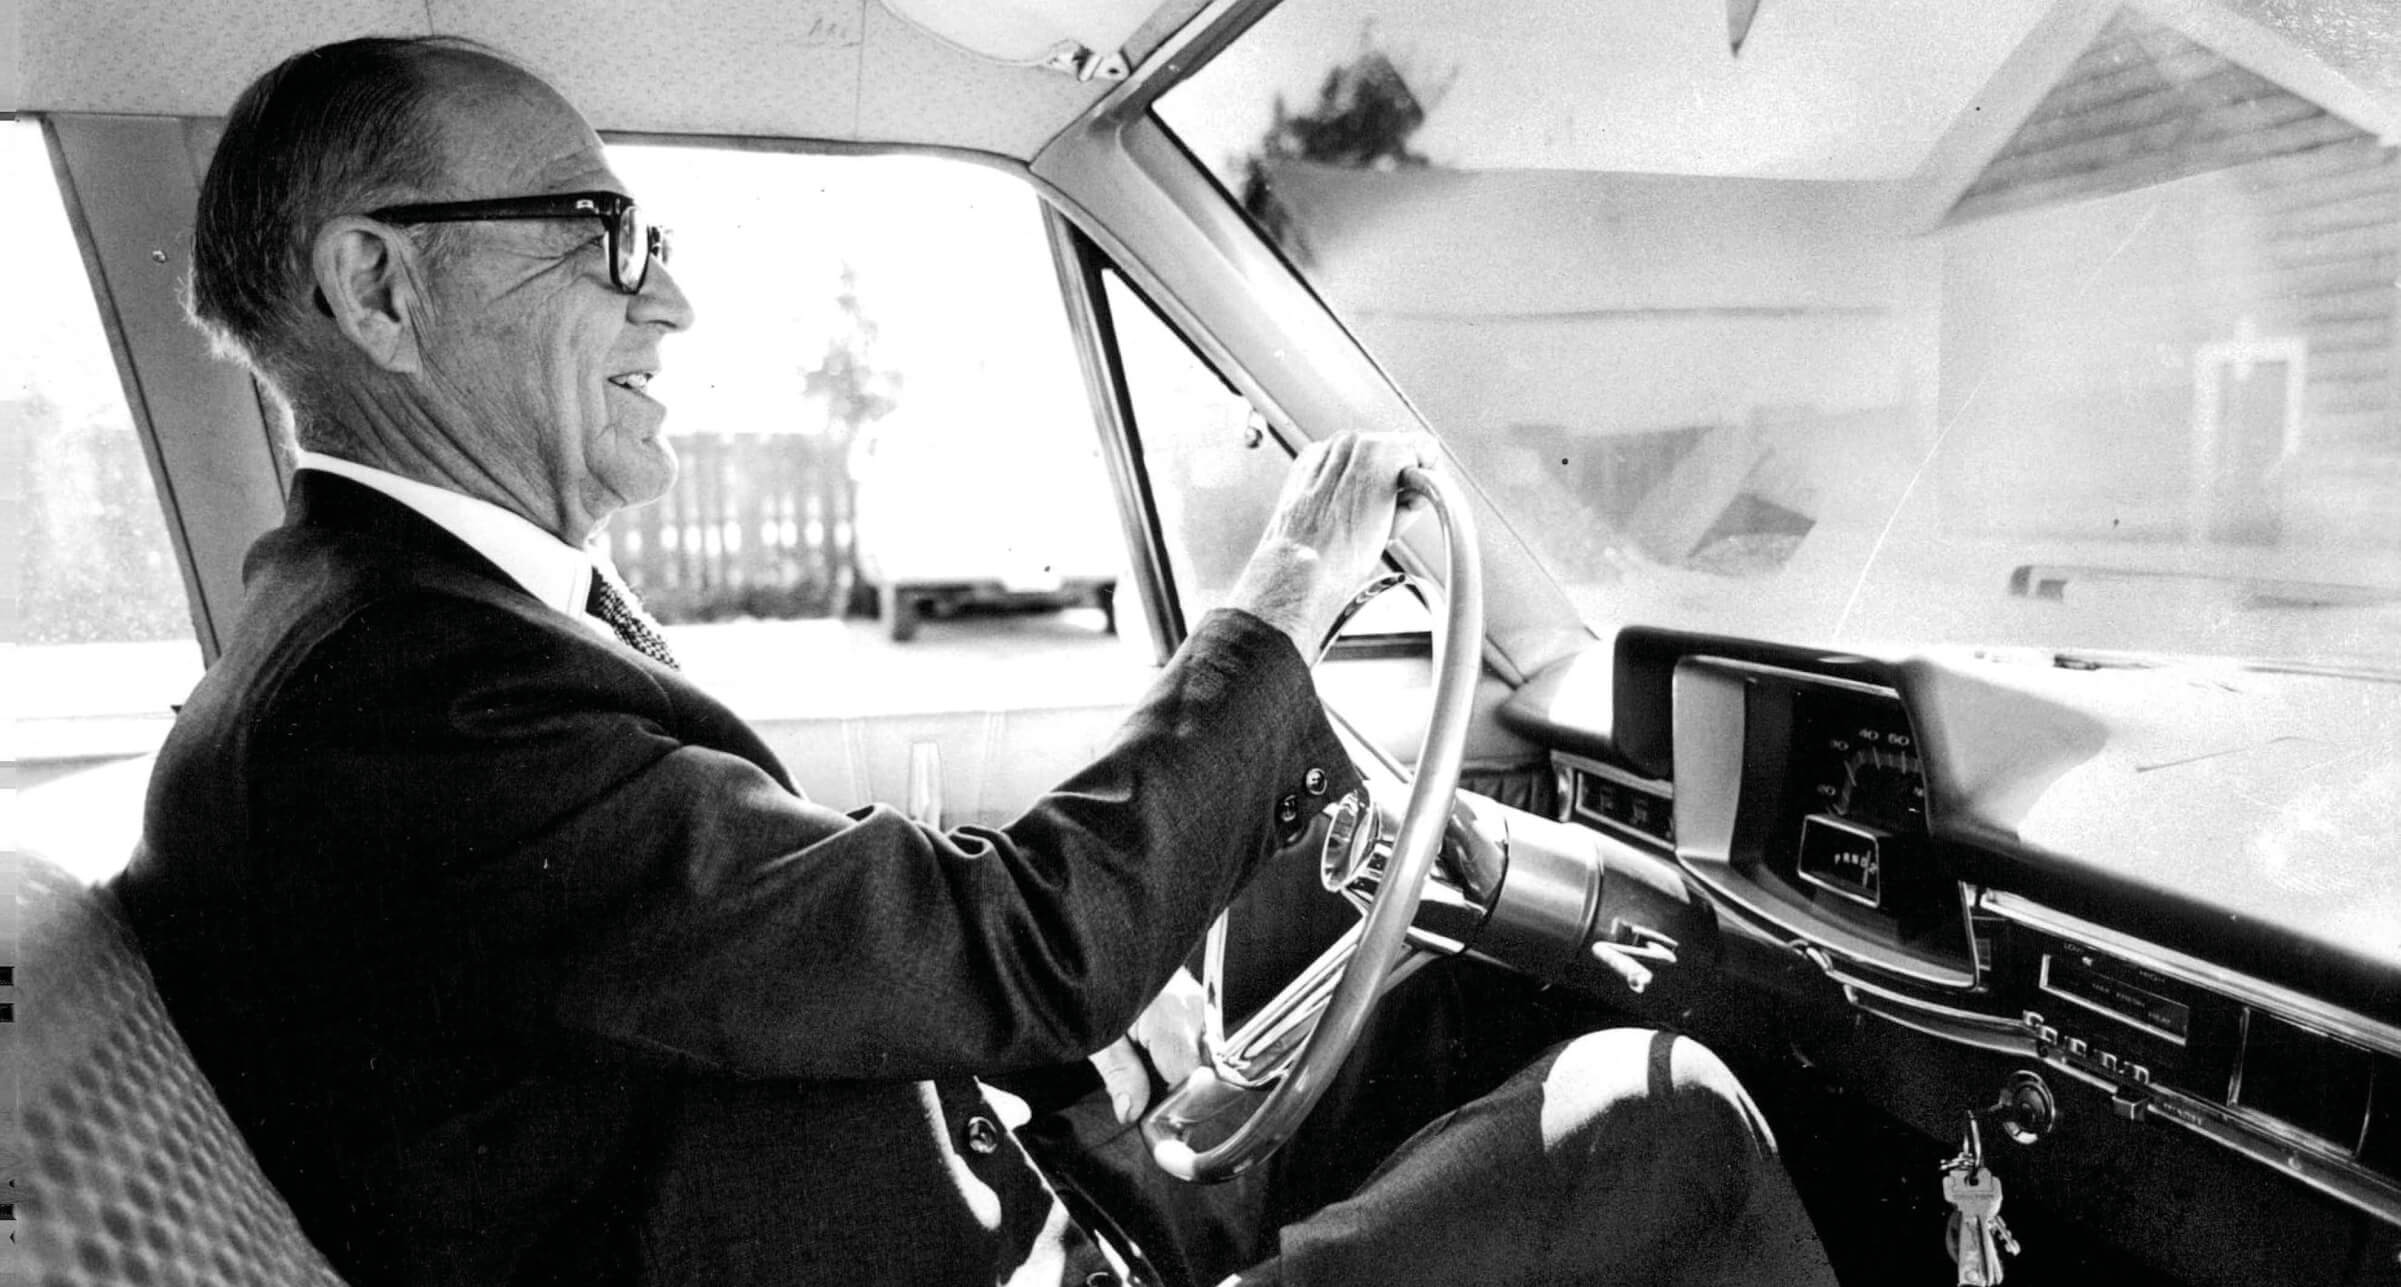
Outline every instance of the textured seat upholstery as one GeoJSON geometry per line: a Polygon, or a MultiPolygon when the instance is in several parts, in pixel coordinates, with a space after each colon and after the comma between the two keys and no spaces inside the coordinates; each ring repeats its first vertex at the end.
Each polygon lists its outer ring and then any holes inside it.
{"type": "Polygon", "coordinates": [[[23,1254],[30,1257],[28,1281],[41,1287],[113,1287],[124,1284],[309,1287],[341,1281],[299,1228],[284,1199],[270,1186],[169,1020],[135,940],[107,891],[87,885],[47,862],[26,858],[17,885],[19,926],[16,1131],[24,1156],[14,1159],[23,1254]]]}

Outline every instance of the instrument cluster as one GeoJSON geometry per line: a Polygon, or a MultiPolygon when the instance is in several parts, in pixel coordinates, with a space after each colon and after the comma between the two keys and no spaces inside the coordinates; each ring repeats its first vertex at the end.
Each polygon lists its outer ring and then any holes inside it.
{"type": "Polygon", "coordinates": [[[1813,944],[1850,970],[1952,990],[1971,989],[1977,981],[1973,942],[1960,884],[1930,837],[1928,778],[1907,709],[1895,688],[1870,680],[1811,673],[1739,658],[1686,656],[1673,669],[1676,858],[1705,888],[1778,934],[1813,944]]]}
{"type": "Polygon", "coordinates": [[[1845,690],[1802,688],[1791,697],[1792,729],[1782,816],[1768,849],[1770,864],[1804,886],[1874,912],[1897,914],[1925,893],[1926,778],[1905,713],[1899,702],[1845,690]]]}

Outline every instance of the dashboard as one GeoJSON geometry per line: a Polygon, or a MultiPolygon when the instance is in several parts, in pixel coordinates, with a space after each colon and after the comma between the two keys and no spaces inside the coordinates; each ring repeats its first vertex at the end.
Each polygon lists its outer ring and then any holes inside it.
{"type": "MultiPolygon", "coordinates": [[[[1671,859],[1754,958],[1796,960],[1866,1026],[1842,1059],[1891,1112],[1937,1138],[2000,1097],[2041,1094],[2003,1117],[2030,1122],[2027,1172],[2054,1181],[2050,1197],[2113,1223],[2161,1219],[2138,1190],[2187,1193],[2208,1172],[2290,1233],[2340,1245],[2317,1281],[2352,1280],[2372,1260],[2388,1278],[2401,1251],[2401,880],[2391,879],[2390,826],[2350,828],[2343,808],[2376,810],[2401,758],[2401,685],[2321,676],[2194,676],[2169,669],[2093,674],[2011,656],[1873,657],[1635,628],[1615,644],[1535,677],[1500,712],[1512,729],[1551,748],[1561,817],[1671,859]],[[1958,1084],[1946,1090],[1889,1071],[1899,1065],[1950,1070],[1958,1084]],[[2278,720],[2308,727],[2317,746],[2297,757],[2278,720]],[[2127,1179],[2137,1152],[2176,1174],[2127,1179]],[[2200,1146],[2154,1149],[2163,1130],[2200,1146]],[[2115,1188],[2088,1178],[2114,1167],[2115,1188]]],[[[2243,1220],[2163,1233],[2194,1278],[2250,1278],[2243,1220]]]]}

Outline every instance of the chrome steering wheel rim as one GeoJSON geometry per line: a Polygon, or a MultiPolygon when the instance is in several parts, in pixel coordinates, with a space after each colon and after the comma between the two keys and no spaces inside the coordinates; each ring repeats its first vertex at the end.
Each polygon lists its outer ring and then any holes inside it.
{"type": "MultiPolygon", "coordinates": [[[[1481,665],[1483,604],[1480,558],[1467,498],[1447,476],[1412,467],[1402,473],[1401,488],[1426,498],[1444,530],[1444,624],[1435,637],[1433,701],[1408,799],[1382,880],[1358,927],[1348,959],[1329,966],[1325,957],[1311,972],[1330,971],[1331,984],[1303,979],[1294,985],[1327,996],[1304,1041],[1276,1056],[1279,1066],[1264,1076],[1230,1061],[1222,1032],[1221,973],[1225,918],[1222,912],[1210,935],[1206,1017],[1201,1066],[1155,1106],[1142,1125],[1155,1164],[1175,1178],[1206,1184],[1232,1178],[1263,1160],[1290,1137],[1331,1083],[1359,1038],[1387,981],[1412,956],[1408,937],[1426,881],[1442,848],[1463,761],[1475,685],[1481,665]],[[1265,1086],[1245,1120],[1220,1142],[1195,1150],[1188,1139],[1191,1129],[1214,1116],[1187,1111],[1222,1087],[1265,1086]]],[[[1386,576],[1355,597],[1328,636],[1328,646],[1353,611],[1400,579],[1386,576]]]]}

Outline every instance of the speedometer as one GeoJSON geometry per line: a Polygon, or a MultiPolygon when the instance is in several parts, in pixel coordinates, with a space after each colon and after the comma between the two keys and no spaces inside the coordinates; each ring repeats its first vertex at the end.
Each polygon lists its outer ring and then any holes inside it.
{"type": "Polygon", "coordinates": [[[1825,802],[1825,812],[1843,819],[1857,819],[1907,832],[1926,824],[1926,772],[1921,767],[1908,730],[1863,725],[1826,736],[1822,749],[1822,763],[1830,767],[1827,783],[1820,783],[1820,796],[1825,802]]]}
{"type": "Polygon", "coordinates": [[[1819,702],[1804,705],[1797,750],[1806,777],[1805,787],[1815,811],[1855,823],[1897,832],[1923,831],[1925,796],[1923,771],[1912,737],[1898,709],[1883,709],[1864,703],[1841,702],[1836,710],[1814,711],[1819,702]]]}
{"type": "Polygon", "coordinates": [[[1791,787],[1798,800],[1796,833],[1790,833],[1795,874],[1806,882],[1849,901],[1882,910],[1893,883],[1895,860],[1905,863],[1925,829],[1924,771],[1904,713],[1898,703],[1857,693],[1804,691],[1796,702],[1791,787]]]}

